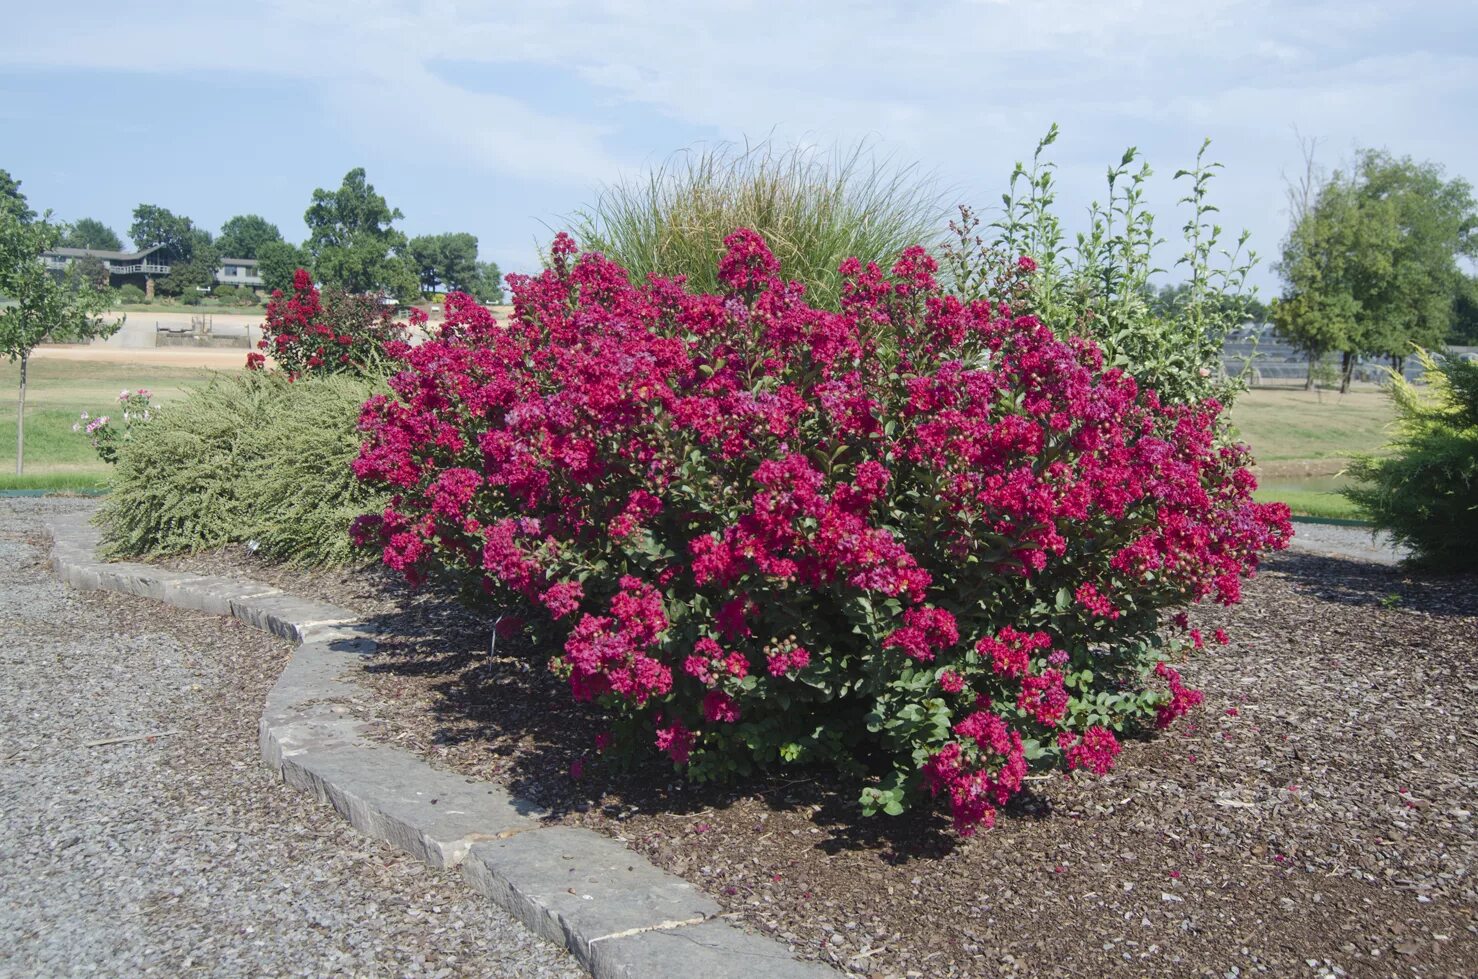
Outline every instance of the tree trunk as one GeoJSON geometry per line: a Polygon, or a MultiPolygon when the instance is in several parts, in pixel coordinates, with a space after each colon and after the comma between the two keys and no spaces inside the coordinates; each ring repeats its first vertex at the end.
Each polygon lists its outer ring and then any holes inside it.
{"type": "Polygon", "coordinates": [[[21,354],[19,375],[20,379],[17,419],[16,425],[17,433],[16,459],[15,472],[18,477],[23,474],[24,428],[24,418],[29,350],[21,354]]]}
{"type": "Polygon", "coordinates": [[[1315,373],[1316,367],[1319,357],[1315,351],[1310,350],[1308,355],[1305,391],[1313,391],[1315,383],[1315,373]]]}
{"type": "Polygon", "coordinates": [[[1339,390],[1340,394],[1344,394],[1348,391],[1354,364],[1354,356],[1347,351],[1342,353],[1341,381],[1339,390]]]}

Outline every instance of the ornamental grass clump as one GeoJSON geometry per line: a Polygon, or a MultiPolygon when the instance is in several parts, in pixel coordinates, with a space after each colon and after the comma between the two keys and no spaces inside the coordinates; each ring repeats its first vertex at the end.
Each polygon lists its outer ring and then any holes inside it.
{"type": "Polygon", "coordinates": [[[931,795],[945,800],[961,833],[989,825],[1033,765],[1106,772],[1125,732],[1169,723],[1199,700],[1168,661],[1200,634],[1161,630],[1161,616],[1204,598],[1232,604],[1263,553],[1287,545],[1288,508],[1254,502],[1246,448],[1223,440],[1218,403],[1166,404],[1081,338],[1060,339],[1033,317],[1014,316],[999,298],[1017,293],[1031,263],[1012,264],[986,297],[968,303],[943,293],[925,251],[908,247],[890,268],[844,262],[838,311],[814,307],[755,232],[729,234],[711,294],[662,278],[634,286],[623,268],[559,235],[541,276],[512,276],[515,316],[501,324],[465,296],[450,296],[441,336],[406,352],[389,394],[366,403],[357,475],[391,494],[388,507],[355,523],[355,534],[413,582],[448,577],[491,602],[523,601],[555,626],[559,640],[549,663],[577,700],[599,703],[613,720],[594,748],[604,752],[661,751],[695,780],[790,764],[830,765],[858,779],[863,811],[897,813],[931,795]]]}
{"type": "Polygon", "coordinates": [[[692,291],[717,292],[716,264],[725,251],[724,238],[738,226],[760,232],[791,278],[806,285],[809,303],[836,310],[841,298],[840,264],[849,256],[886,263],[914,241],[933,240],[942,228],[944,212],[930,182],[910,166],[895,168],[870,158],[863,145],[829,159],[801,147],[780,150],[765,142],[742,147],[726,144],[682,154],[643,180],[630,180],[605,188],[593,206],[572,216],[573,234],[589,250],[603,253],[641,283],[651,275],[666,277],[684,276],[692,291]]]}

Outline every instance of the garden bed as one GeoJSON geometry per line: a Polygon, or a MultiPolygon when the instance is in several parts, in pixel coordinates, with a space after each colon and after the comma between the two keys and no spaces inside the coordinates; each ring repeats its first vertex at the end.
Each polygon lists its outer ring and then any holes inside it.
{"type": "Polygon", "coordinates": [[[851,788],[802,770],[722,787],[687,785],[664,763],[615,772],[588,752],[602,721],[572,700],[535,650],[502,638],[489,653],[489,623],[429,592],[412,597],[380,570],[308,573],[257,561],[238,551],[172,563],[192,570],[243,574],[374,616],[386,633],[355,708],[391,741],[468,776],[497,781],[549,808],[553,820],[605,831],[702,887],[747,925],[777,935],[800,951],[861,975],[1222,975],[1252,972],[1446,976],[1478,973],[1478,890],[1471,876],[1478,802],[1478,755],[1464,723],[1478,694],[1472,666],[1478,627],[1478,582],[1471,577],[1424,578],[1370,564],[1291,553],[1271,558],[1239,608],[1202,610],[1203,625],[1229,629],[1234,644],[1205,652],[1182,669],[1189,682],[1206,690],[1205,705],[1156,738],[1126,744],[1115,772],[1101,779],[1035,778],[992,831],[961,841],[943,815],[860,818],[851,788]]]}

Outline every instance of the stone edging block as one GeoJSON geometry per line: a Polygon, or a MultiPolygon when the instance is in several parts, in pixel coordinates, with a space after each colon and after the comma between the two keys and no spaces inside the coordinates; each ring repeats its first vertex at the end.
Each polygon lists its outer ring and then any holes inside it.
{"type": "Polygon", "coordinates": [[[97,560],[99,533],[87,512],[51,516],[46,522],[54,540],[49,561],[60,577],[79,589],[122,592],[185,608],[229,616],[298,645],[266,701],[259,726],[262,761],[292,785],[331,805],[363,834],[390,843],[435,868],[459,868],[470,885],[545,938],[568,949],[598,979],[658,979],[693,976],[709,979],[824,979],[838,974],[823,964],[798,960],[779,942],[746,931],[720,916],[720,907],[705,894],[612,839],[585,829],[541,824],[545,811],[498,786],[435,769],[416,755],[371,741],[345,704],[356,692],[350,675],[359,659],[375,651],[374,633],[349,610],[296,597],[259,582],[171,571],[142,564],[97,560]]]}

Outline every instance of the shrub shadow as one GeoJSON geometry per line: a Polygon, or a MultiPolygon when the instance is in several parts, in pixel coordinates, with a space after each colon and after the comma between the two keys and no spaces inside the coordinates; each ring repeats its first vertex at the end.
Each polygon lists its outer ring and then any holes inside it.
{"type": "Polygon", "coordinates": [[[1298,551],[1285,551],[1265,565],[1267,573],[1281,574],[1293,580],[1296,589],[1315,599],[1351,606],[1407,610],[1439,617],[1462,617],[1478,615],[1478,575],[1466,574],[1442,575],[1371,562],[1298,551]]]}
{"type": "MultiPolygon", "coordinates": [[[[596,734],[608,726],[599,708],[572,701],[567,684],[546,669],[547,652],[524,640],[501,637],[490,644],[490,621],[470,612],[449,596],[422,593],[411,598],[403,612],[374,617],[366,623],[378,634],[379,649],[361,667],[394,716],[393,728],[410,729],[437,754],[445,753],[461,771],[501,783],[513,793],[548,810],[551,822],[597,811],[615,820],[636,813],[694,817],[757,805],[772,813],[801,813],[821,833],[815,846],[824,852],[879,851],[885,861],[897,863],[948,856],[959,844],[947,817],[934,806],[896,816],[862,816],[856,782],[819,769],[788,769],[738,778],[725,783],[690,783],[655,751],[625,767],[604,760],[592,749],[596,734]],[[578,761],[587,766],[582,779],[571,778],[571,769],[578,761]],[[394,703],[409,692],[417,703],[394,703]],[[421,717],[422,701],[430,711],[421,717]]],[[[1025,791],[1000,814],[1004,819],[1040,819],[1051,811],[1046,802],[1025,791]]]]}

